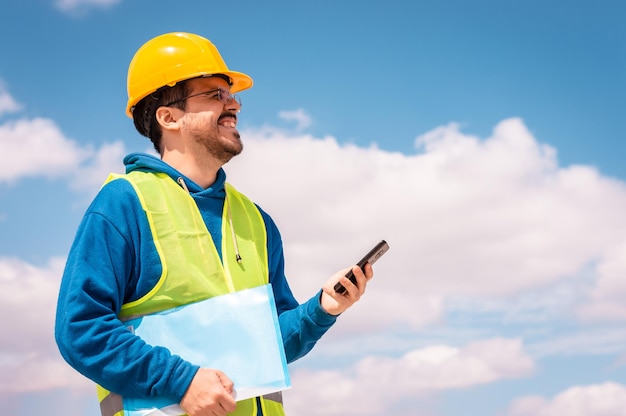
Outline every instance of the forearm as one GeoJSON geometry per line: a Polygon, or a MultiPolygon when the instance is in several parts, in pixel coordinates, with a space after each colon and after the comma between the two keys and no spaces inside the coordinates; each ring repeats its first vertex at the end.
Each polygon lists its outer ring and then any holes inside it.
{"type": "Polygon", "coordinates": [[[85,376],[107,389],[126,397],[151,397],[158,396],[167,397],[180,402],[198,368],[176,356],[172,356],[167,349],[148,345],[132,333],[113,316],[103,316],[92,319],[83,319],[75,315],[57,322],[56,337],[60,352],[69,364],[85,376]]]}
{"type": "Polygon", "coordinates": [[[279,320],[287,362],[292,362],[307,354],[336,321],[337,317],[328,314],[321,308],[319,299],[321,293],[317,293],[313,298],[293,309],[285,311],[279,316],[279,320]]]}

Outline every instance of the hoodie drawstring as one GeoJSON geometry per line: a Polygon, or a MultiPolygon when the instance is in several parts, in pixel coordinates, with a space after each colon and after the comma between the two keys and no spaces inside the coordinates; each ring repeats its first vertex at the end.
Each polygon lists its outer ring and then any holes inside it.
{"type": "Polygon", "coordinates": [[[228,217],[233,240],[236,258],[237,263],[241,264],[242,262],[242,258],[239,252],[238,244],[233,224],[230,205],[228,198],[228,194],[226,192],[225,203],[227,205],[228,217]]]}

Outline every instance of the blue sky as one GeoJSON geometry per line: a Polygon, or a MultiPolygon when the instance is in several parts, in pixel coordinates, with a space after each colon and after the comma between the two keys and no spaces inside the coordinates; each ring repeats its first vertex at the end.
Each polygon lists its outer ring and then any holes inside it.
{"type": "Polygon", "coordinates": [[[293,386],[285,398],[291,414],[306,414],[314,407],[323,415],[408,414],[422,416],[497,415],[623,415],[626,401],[626,307],[626,218],[626,140],[626,4],[619,1],[395,1],[237,2],[232,4],[195,1],[173,2],[140,0],[35,0],[5,2],[0,22],[0,164],[0,306],[3,316],[19,316],[18,321],[3,322],[0,346],[0,406],[18,416],[98,414],[93,386],[76,374],[59,357],[51,335],[58,282],[78,221],[109,171],[120,171],[123,154],[151,148],[125,115],[127,66],[137,48],[151,37],[175,30],[201,34],[215,42],[230,68],[250,74],[255,86],[241,95],[244,105],[238,124],[247,150],[226,167],[230,181],[271,213],[283,232],[289,277],[296,296],[303,301],[312,296],[330,273],[354,261],[381,237],[391,245],[363,302],[346,314],[310,355],[291,366],[293,386]]]}

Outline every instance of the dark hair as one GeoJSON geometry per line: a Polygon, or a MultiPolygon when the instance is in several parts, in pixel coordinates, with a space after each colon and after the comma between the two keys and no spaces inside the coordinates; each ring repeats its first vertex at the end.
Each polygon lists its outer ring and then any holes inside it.
{"type": "MultiPolygon", "coordinates": [[[[189,80],[185,80],[177,83],[173,86],[164,86],[139,101],[132,110],[134,124],[137,131],[142,135],[150,139],[156,151],[160,154],[160,146],[162,135],[162,130],[156,119],[156,111],[159,107],[169,103],[173,107],[185,110],[186,102],[185,98],[190,94],[189,80]]],[[[211,76],[223,78],[232,86],[232,82],[229,77],[222,74],[216,74],[211,76]]]]}
{"type": "Polygon", "coordinates": [[[156,111],[159,107],[171,102],[171,106],[177,108],[184,110],[186,103],[184,99],[189,93],[189,88],[187,80],[176,83],[173,87],[166,86],[161,88],[140,100],[132,110],[134,124],[137,131],[142,135],[150,139],[155,149],[159,154],[161,153],[160,146],[162,135],[162,130],[156,119],[156,111]]]}

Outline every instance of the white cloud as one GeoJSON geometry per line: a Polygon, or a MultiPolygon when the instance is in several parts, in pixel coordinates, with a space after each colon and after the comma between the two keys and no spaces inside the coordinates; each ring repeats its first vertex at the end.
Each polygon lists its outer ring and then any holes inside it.
{"type": "Polygon", "coordinates": [[[432,294],[410,294],[402,295],[400,288],[384,288],[378,289],[379,282],[373,282],[370,287],[371,296],[365,296],[354,308],[354,312],[343,315],[339,324],[342,328],[332,336],[344,337],[351,337],[356,333],[371,333],[389,329],[401,323],[406,331],[416,330],[440,322],[445,312],[445,300],[443,296],[432,294]]]}
{"type": "Polygon", "coordinates": [[[95,150],[89,147],[82,147],[75,141],[66,137],[52,120],[40,118],[12,120],[0,125],[0,164],[3,168],[0,172],[0,182],[13,183],[20,179],[28,177],[45,177],[50,178],[69,177],[73,188],[79,190],[97,190],[109,172],[123,172],[123,167],[121,161],[125,151],[123,143],[119,142],[108,143],[95,150]]]}
{"type": "Polygon", "coordinates": [[[366,357],[351,368],[345,369],[314,371],[310,370],[296,370],[292,376],[293,391],[286,395],[287,410],[297,414],[307,414],[307,409],[315,408],[318,414],[344,416],[362,414],[369,415],[388,414],[394,403],[413,398],[417,395],[426,395],[439,390],[463,388],[489,383],[504,379],[529,376],[534,371],[534,363],[523,350],[522,342],[514,339],[491,339],[472,343],[463,348],[457,348],[444,345],[439,345],[411,351],[399,358],[387,357],[366,357]]]}
{"type": "Polygon", "coordinates": [[[55,0],[55,7],[64,12],[72,14],[80,14],[85,12],[90,9],[97,8],[102,9],[106,9],[115,5],[121,2],[121,0],[55,0]]]}
{"type": "Polygon", "coordinates": [[[626,416],[626,387],[620,384],[609,382],[602,384],[572,387],[554,397],[550,400],[539,396],[531,396],[518,399],[513,402],[508,412],[508,416],[560,416],[564,415],[573,416],[626,416]]]}
{"type": "Polygon", "coordinates": [[[279,111],[279,117],[284,120],[288,121],[292,121],[296,122],[296,131],[301,131],[307,128],[311,125],[311,119],[309,115],[302,109],[299,109],[291,111],[279,111]]]}
{"type": "Polygon", "coordinates": [[[56,348],[53,331],[58,289],[63,267],[63,259],[52,259],[45,267],[38,267],[13,258],[0,258],[0,315],[4,317],[0,324],[0,331],[3,335],[0,339],[0,395],[44,390],[59,387],[69,386],[81,389],[94,389],[92,385],[65,364],[56,348]]]}
{"type": "Polygon", "coordinates": [[[586,320],[604,320],[626,321],[626,305],[624,301],[626,294],[626,239],[623,242],[607,249],[597,266],[597,273],[598,279],[595,286],[590,292],[590,296],[589,303],[582,305],[579,311],[581,317],[586,320]]]}
{"type": "Polygon", "coordinates": [[[10,121],[0,126],[0,165],[4,167],[0,172],[0,182],[12,182],[21,177],[34,176],[44,176],[53,177],[65,174],[76,168],[88,153],[72,141],[66,138],[52,120],[37,118],[32,120],[24,119],[10,121]]]}
{"type": "Polygon", "coordinates": [[[126,153],[124,144],[118,141],[104,144],[96,152],[92,152],[91,157],[84,163],[77,170],[73,176],[72,187],[78,190],[87,191],[93,193],[98,191],[109,173],[125,173],[125,168],[122,161],[126,153]]]}
{"type": "Polygon", "coordinates": [[[31,348],[42,344],[51,337],[54,320],[54,313],[48,313],[42,314],[42,310],[53,311],[63,265],[61,260],[54,259],[45,267],[37,267],[17,259],[0,257],[0,307],[2,311],[2,316],[19,316],[18,320],[3,320],[3,333],[9,333],[14,336],[1,337],[0,342],[3,351],[10,350],[19,351],[23,348],[31,348]],[[36,308],[28,307],[37,304],[36,308]]]}
{"type": "Polygon", "coordinates": [[[8,92],[3,82],[0,80],[0,115],[7,113],[12,113],[21,110],[22,106],[17,102],[14,99],[8,92]]]}

